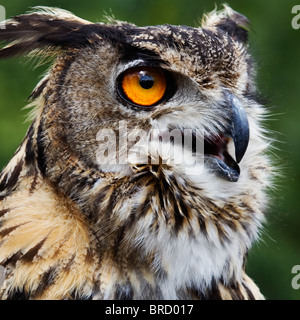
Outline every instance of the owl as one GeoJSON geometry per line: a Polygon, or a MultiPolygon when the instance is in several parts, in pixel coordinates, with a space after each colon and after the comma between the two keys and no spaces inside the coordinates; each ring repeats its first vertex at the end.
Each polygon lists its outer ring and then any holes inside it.
{"type": "Polygon", "coordinates": [[[265,299],[259,289],[245,272],[247,253],[261,233],[268,203],[267,192],[272,183],[272,164],[267,153],[272,141],[262,123],[267,113],[260,100],[255,83],[255,65],[247,44],[249,23],[247,18],[225,5],[222,10],[204,15],[200,27],[165,25],[139,27],[133,24],[112,19],[99,23],[86,21],[62,9],[37,7],[32,11],[1,23],[0,40],[5,45],[0,51],[0,59],[24,55],[51,61],[51,67],[30,95],[31,124],[21,144],[0,176],[0,263],[5,269],[5,279],[0,292],[1,299],[223,299],[265,299]]]}

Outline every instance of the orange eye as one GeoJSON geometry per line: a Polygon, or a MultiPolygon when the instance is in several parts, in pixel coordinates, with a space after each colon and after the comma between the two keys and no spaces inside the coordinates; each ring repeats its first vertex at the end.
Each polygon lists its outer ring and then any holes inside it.
{"type": "Polygon", "coordinates": [[[165,74],[161,69],[149,67],[142,67],[138,68],[134,68],[127,71],[124,75],[121,82],[121,87],[124,94],[128,100],[135,104],[143,106],[150,106],[154,105],[160,101],[164,96],[166,92],[167,88],[167,80],[165,74]]]}

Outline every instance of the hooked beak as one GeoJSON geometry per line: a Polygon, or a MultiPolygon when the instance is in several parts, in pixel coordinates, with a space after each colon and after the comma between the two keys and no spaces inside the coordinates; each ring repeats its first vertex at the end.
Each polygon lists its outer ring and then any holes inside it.
{"type": "Polygon", "coordinates": [[[238,181],[240,174],[240,169],[238,164],[244,156],[248,146],[249,140],[249,124],[246,112],[242,104],[236,96],[228,92],[224,92],[229,112],[229,120],[230,124],[228,133],[220,134],[217,138],[213,137],[214,138],[205,139],[204,151],[205,155],[205,163],[208,168],[222,178],[228,181],[234,182],[238,181]],[[229,138],[232,138],[235,148],[235,160],[230,156],[227,150],[227,145],[229,141],[229,138]]]}
{"type": "Polygon", "coordinates": [[[235,152],[236,162],[239,163],[242,159],[247,149],[249,141],[249,125],[247,115],[243,106],[236,96],[229,93],[225,93],[231,113],[231,127],[230,134],[233,139],[235,147],[235,152]]]}

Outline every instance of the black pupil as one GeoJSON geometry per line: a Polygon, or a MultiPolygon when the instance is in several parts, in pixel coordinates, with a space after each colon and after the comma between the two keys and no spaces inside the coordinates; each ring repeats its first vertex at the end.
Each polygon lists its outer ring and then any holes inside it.
{"type": "Polygon", "coordinates": [[[153,77],[147,74],[142,74],[140,77],[139,84],[140,82],[141,87],[145,89],[149,89],[153,87],[154,83],[154,81],[153,77]]]}

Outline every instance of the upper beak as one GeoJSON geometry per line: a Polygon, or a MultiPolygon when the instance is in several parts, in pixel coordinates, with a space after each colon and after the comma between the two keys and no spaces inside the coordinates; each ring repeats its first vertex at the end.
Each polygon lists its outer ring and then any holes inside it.
{"type": "Polygon", "coordinates": [[[231,113],[230,118],[231,121],[230,134],[233,140],[235,148],[235,154],[236,162],[239,163],[242,159],[246,151],[248,146],[250,133],[249,132],[249,124],[247,115],[245,110],[242,104],[236,96],[229,92],[225,92],[225,96],[228,103],[229,109],[231,113]]]}

